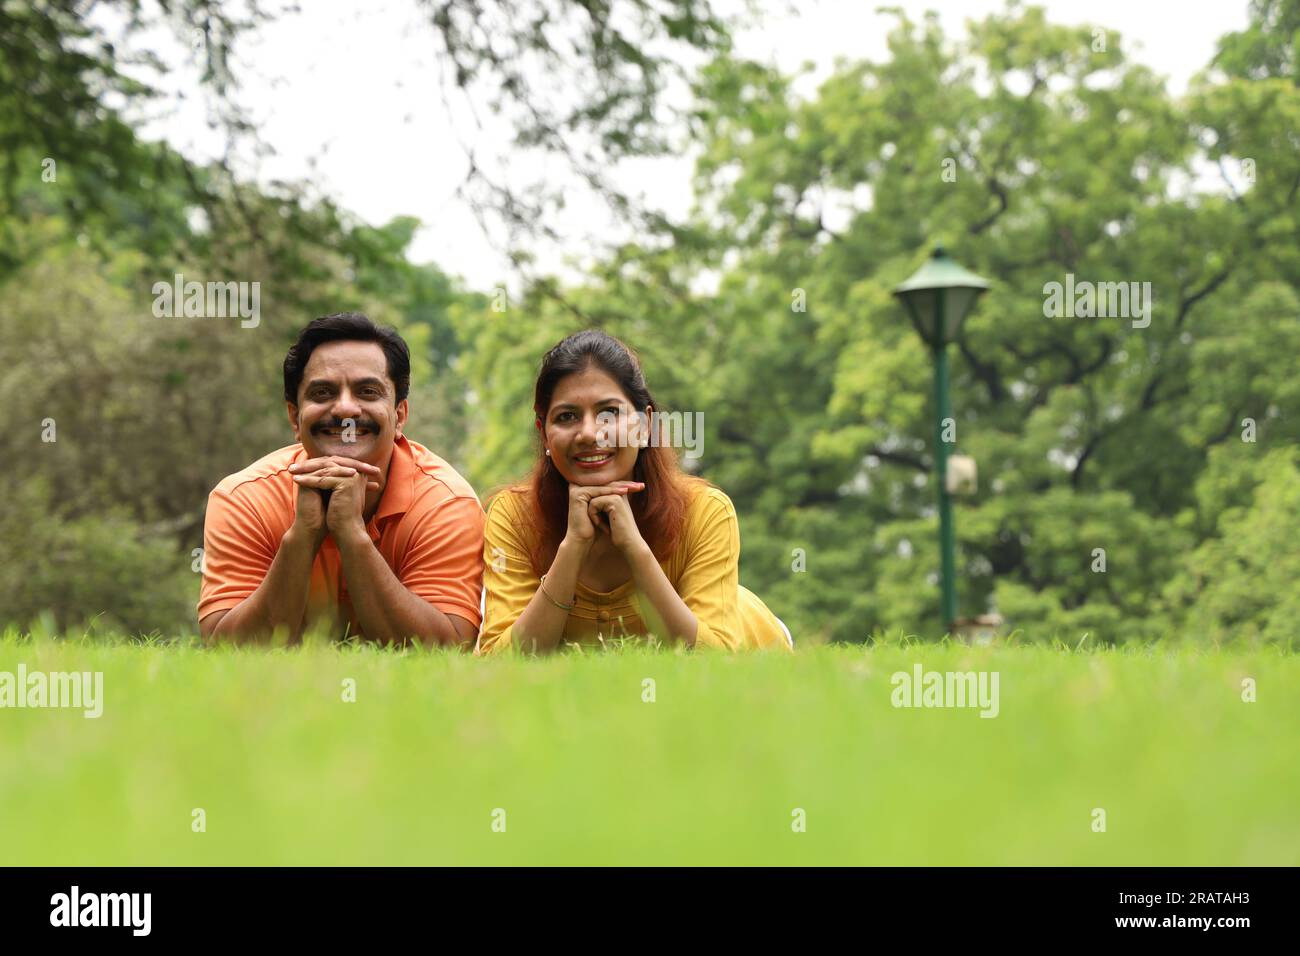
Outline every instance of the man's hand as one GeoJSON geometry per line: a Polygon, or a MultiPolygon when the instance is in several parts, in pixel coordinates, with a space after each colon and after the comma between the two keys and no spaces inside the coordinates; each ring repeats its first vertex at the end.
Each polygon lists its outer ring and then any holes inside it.
{"type": "Polygon", "coordinates": [[[327,456],[298,463],[289,467],[299,488],[295,524],[310,532],[319,544],[326,532],[333,534],[336,541],[359,531],[364,534],[364,510],[367,491],[379,489],[380,470],[377,466],[341,456],[327,456]]]}

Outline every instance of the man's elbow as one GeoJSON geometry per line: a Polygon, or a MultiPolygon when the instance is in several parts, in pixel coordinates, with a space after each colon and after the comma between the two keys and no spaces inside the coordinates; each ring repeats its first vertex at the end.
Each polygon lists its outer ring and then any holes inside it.
{"type": "Polygon", "coordinates": [[[443,616],[448,626],[445,639],[440,642],[445,647],[466,652],[472,651],[478,639],[479,626],[471,621],[458,615],[446,612],[443,616]]]}
{"type": "Polygon", "coordinates": [[[200,637],[210,646],[224,643],[237,644],[268,642],[273,645],[294,644],[300,639],[300,634],[281,624],[270,630],[264,625],[246,623],[238,607],[210,613],[200,621],[200,637]]]}
{"type": "Polygon", "coordinates": [[[216,643],[220,639],[219,630],[221,623],[229,613],[229,609],[212,612],[199,620],[199,631],[201,639],[210,644],[216,643]]]}

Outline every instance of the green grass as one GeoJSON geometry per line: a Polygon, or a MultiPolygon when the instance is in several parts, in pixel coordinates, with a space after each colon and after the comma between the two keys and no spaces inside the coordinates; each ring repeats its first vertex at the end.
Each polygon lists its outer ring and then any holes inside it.
{"type": "Polygon", "coordinates": [[[693,656],[637,650],[530,660],[346,648],[259,651],[0,637],[0,670],[103,670],[105,705],[98,721],[67,710],[0,709],[0,864],[945,864],[1294,865],[1300,862],[1300,658],[1276,651],[1215,652],[1152,649],[1081,652],[1040,647],[884,646],[848,649],[809,648],[793,656],[693,656]],[[1000,675],[1000,715],[983,720],[975,710],[894,709],[889,676],[920,661],[928,670],[996,670],[1000,675]],[[1245,676],[1257,680],[1258,702],[1240,699],[1245,676]],[[1107,832],[1092,832],[1092,809],[1106,810],[1107,832]],[[357,681],[356,703],[340,700],[345,678],[357,681]],[[192,809],[206,811],[206,833],[192,832],[192,809]],[[792,832],[793,808],[806,811],[806,832],[792,832]],[[506,832],[492,832],[494,809],[506,810],[506,832]],[[655,680],[655,703],[642,701],[645,678],[655,680]]]}

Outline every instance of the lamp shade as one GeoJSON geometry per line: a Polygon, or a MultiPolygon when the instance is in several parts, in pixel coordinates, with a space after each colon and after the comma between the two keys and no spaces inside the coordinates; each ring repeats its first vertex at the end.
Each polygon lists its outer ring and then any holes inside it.
{"type": "Polygon", "coordinates": [[[935,347],[945,345],[955,339],[962,323],[978,296],[990,286],[987,280],[967,270],[947,255],[942,246],[936,246],[932,255],[921,268],[896,288],[893,294],[903,302],[916,329],[925,341],[935,347]]]}

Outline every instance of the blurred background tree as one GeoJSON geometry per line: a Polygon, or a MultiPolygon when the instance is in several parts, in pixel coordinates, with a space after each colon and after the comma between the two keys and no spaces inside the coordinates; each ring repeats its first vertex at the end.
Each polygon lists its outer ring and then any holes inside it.
{"type": "MultiPolygon", "coordinates": [[[[530,392],[540,354],[568,331],[600,325],[636,347],[664,407],[705,413],[704,475],[730,493],[742,516],[742,576],[804,640],[862,640],[879,631],[940,635],[932,480],[929,357],[889,293],[938,239],[964,264],[994,281],[955,348],[952,389],[958,448],[980,462],[979,492],[958,504],[959,590],[966,615],[996,609],[1028,638],[1115,642],[1181,634],[1196,641],[1288,641],[1295,504],[1300,387],[1285,356],[1300,353],[1300,252],[1295,215],[1300,173],[1296,0],[1252,2],[1250,28],[1223,38],[1217,55],[1182,98],[1128,55],[1119,34],[1051,24],[1040,9],[1012,4],[955,38],[895,11],[886,59],[843,63],[810,97],[796,94],[795,77],[733,55],[725,26],[708,3],[685,0],[459,0],[423,3],[457,87],[477,90],[514,122],[519,147],[554,151],[640,225],[638,236],[575,283],[534,275],[509,307],[408,255],[417,219],[370,225],[294,183],[250,184],[222,161],[200,166],[138,134],[130,106],[152,96],[76,2],[0,6],[0,279],[4,325],[0,388],[16,423],[0,435],[6,473],[25,489],[0,520],[0,620],[26,623],[41,612],[143,632],[191,630],[205,494],[220,478],[290,440],[280,395],[280,362],[295,332],[312,316],[356,307],[402,330],[415,354],[410,433],[462,469],[482,495],[525,472],[535,451],[530,392]],[[668,113],[685,117],[699,154],[693,215],[680,223],[642,214],[603,177],[620,159],[684,148],[666,136],[668,113]],[[153,317],[151,284],[175,274],[259,279],[263,292],[261,324],[153,317]],[[1044,286],[1069,274],[1081,281],[1150,281],[1155,303],[1148,328],[1117,318],[1044,318],[1044,286]],[[547,100],[526,81],[525,55],[570,71],[579,108],[547,100]],[[670,73],[690,78],[690,98],[668,97],[670,73]],[[509,25],[498,33],[470,30],[475,14],[509,25]],[[708,61],[685,73],[686,51],[708,61]]],[[[182,46],[199,30],[207,83],[231,137],[257,137],[238,105],[229,49],[280,11],[189,1],[152,8],[110,3],[135,31],[170,25],[182,46]]],[[[508,223],[521,251],[562,198],[543,188],[522,194],[484,178],[471,187],[482,210],[508,223]]]]}

